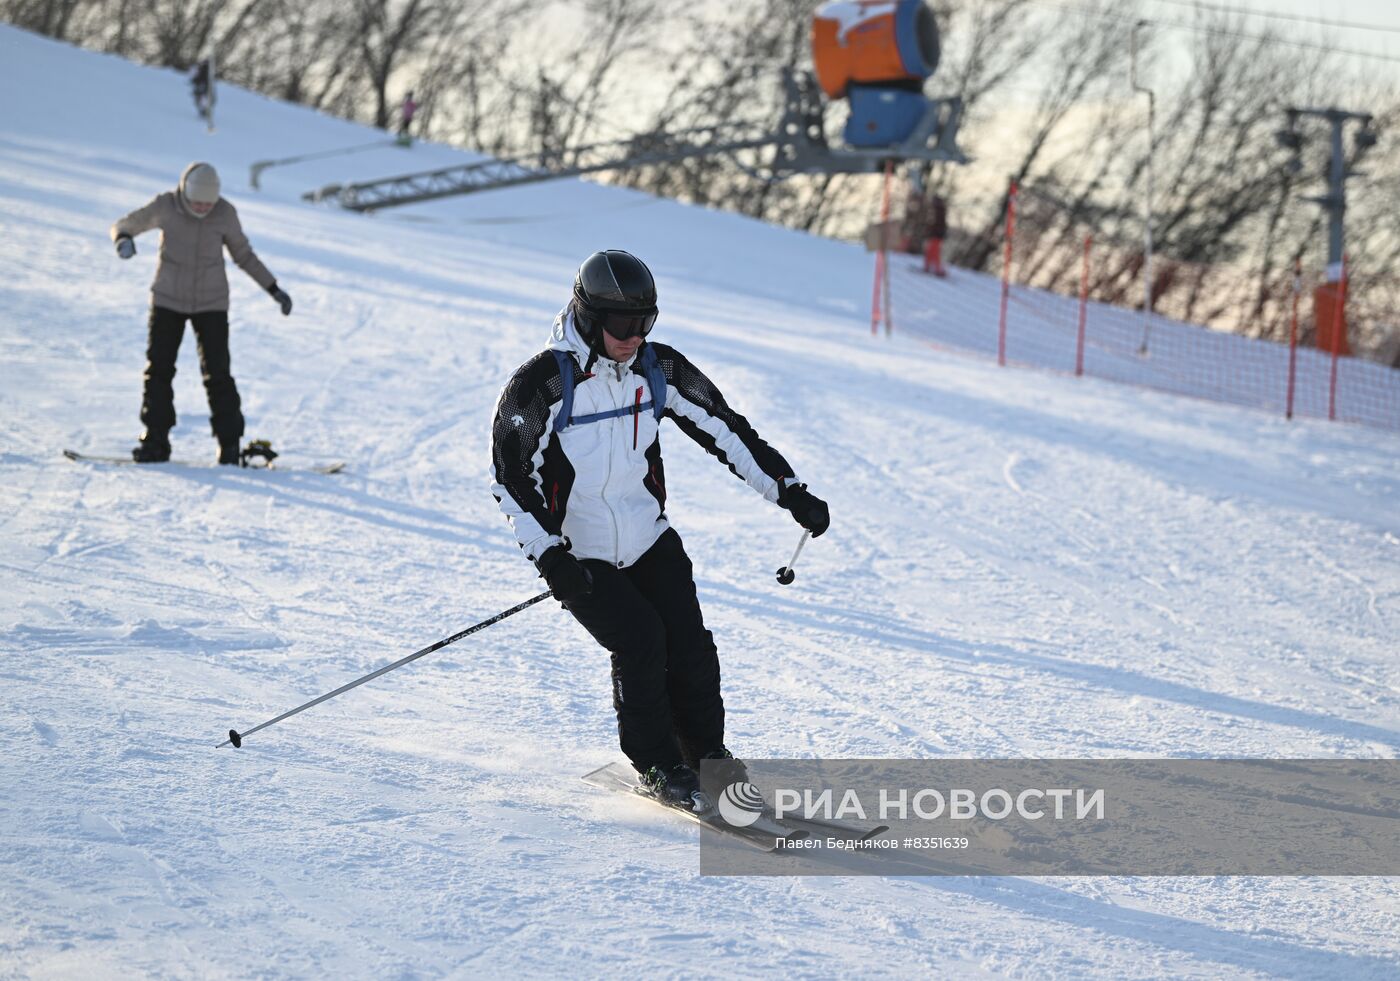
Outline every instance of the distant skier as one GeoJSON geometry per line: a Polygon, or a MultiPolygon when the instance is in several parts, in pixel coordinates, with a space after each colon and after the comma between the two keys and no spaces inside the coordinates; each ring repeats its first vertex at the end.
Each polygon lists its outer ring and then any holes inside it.
{"type": "Polygon", "coordinates": [[[170,458],[169,430],[176,424],[172,384],[186,320],[190,320],[197,340],[201,370],[211,412],[211,427],[219,443],[218,463],[239,463],[239,442],[245,430],[240,398],[230,370],[228,309],[230,295],[222,256],[225,246],[236,263],[278,302],[284,315],[290,315],[293,303],[256,255],[243,232],[234,206],[220,196],[220,181],[213,165],[196,162],[186,168],[176,189],[158,195],[146,205],[118,220],[110,230],[119,257],[129,260],[135,253],[134,237],[153,228],[161,231],[159,260],[153,285],[141,419],[146,428],[132,457],[140,463],[163,462],[170,458]]]}
{"type": "Polygon", "coordinates": [[[947,207],[945,199],[935,194],[928,202],[926,212],[926,221],[924,229],[924,256],[923,271],[939,277],[946,277],[946,271],[942,259],[942,246],[947,234],[947,207]]]}
{"type": "Polygon", "coordinates": [[[212,114],[214,102],[214,93],[212,71],[212,63],[210,58],[203,58],[196,63],[191,72],[190,78],[193,96],[197,111],[201,117],[212,126],[212,114]]]}
{"type": "Polygon", "coordinates": [[[903,217],[898,226],[898,235],[894,245],[900,253],[922,254],[924,242],[923,238],[927,219],[926,215],[927,207],[921,183],[911,181],[905,201],[903,217]]]}
{"type": "Polygon", "coordinates": [[[658,435],[663,414],[768,500],[786,509],[816,537],[829,527],[828,507],[796,478],[791,467],[727,402],[712,382],[674,348],[646,340],[658,315],[654,279],[642,260],[613,249],[589,256],[578,270],[570,303],[556,316],[549,346],[516,371],[498,398],[492,429],[493,492],[521,545],[557,598],[611,655],[614,705],[622,749],[650,791],[666,802],[692,806],[699,783],[695,769],[703,759],[725,760],[728,774],[742,778],[743,767],[725,747],[719,664],[713,636],[704,626],[689,559],[665,512],[666,485],[658,435]]]}
{"type": "Polygon", "coordinates": [[[412,139],[410,130],[418,106],[415,100],[411,89],[405,97],[400,108],[400,121],[397,133],[399,143],[406,145],[411,143],[412,139]]]}

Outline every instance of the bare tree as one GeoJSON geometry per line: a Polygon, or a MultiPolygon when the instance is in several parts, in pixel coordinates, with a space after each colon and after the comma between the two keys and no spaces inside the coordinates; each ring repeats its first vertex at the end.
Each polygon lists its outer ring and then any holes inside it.
{"type": "MultiPolygon", "coordinates": [[[[1131,18],[1118,16],[1105,20],[1093,9],[1074,14],[1057,14],[1057,29],[1047,29],[1043,23],[1031,33],[1042,42],[1023,41],[1013,46],[1022,54],[1042,61],[1039,94],[1028,126],[1014,137],[1024,147],[1010,180],[1020,183],[1035,171],[1047,149],[1060,132],[1070,114],[1090,97],[1104,98],[1107,85],[1125,72],[1130,49],[1131,18]]],[[[966,241],[954,258],[961,263],[981,269],[995,251],[1005,202],[996,213],[987,216],[980,232],[966,241]]],[[[1006,71],[996,77],[1010,78],[1006,71]]]]}
{"type": "MultiPolygon", "coordinates": [[[[1285,106],[1362,100],[1386,137],[1400,122],[1400,92],[1355,81],[1332,54],[1280,46],[1276,36],[1253,37],[1228,15],[1199,12],[1190,70],[1173,74],[1151,29],[1139,33],[1141,61],[1158,96],[1156,145],[1146,147],[1142,102],[1127,86],[1127,61],[1137,4],[1093,0],[1073,12],[1026,0],[937,0],[943,61],[927,90],[963,99],[961,142],[974,164],[920,167],[924,187],[949,201],[951,256],[961,265],[990,270],[998,261],[1007,176],[1023,186],[1017,268],[1022,279],[1054,290],[1076,288],[1082,235],[1092,232],[1097,242],[1093,294],[1112,303],[1141,303],[1142,207],[1149,158],[1156,176],[1154,310],[1264,337],[1287,335],[1294,260],[1320,265],[1324,213],[1305,198],[1320,192],[1325,140],[1312,140],[1296,175],[1273,140],[1285,106]]],[[[386,127],[399,93],[413,87],[420,101],[420,132],[499,156],[545,151],[567,160],[584,145],[611,140],[649,147],[673,132],[742,121],[772,126],[781,110],[780,71],[810,69],[811,0],[755,0],[739,5],[683,5],[651,0],[0,0],[0,17],[30,29],[159,65],[186,66],[208,45],[219,49],[221,74],[252,89],[386,127]],[[572,16],[575,31],[542,33],[543,17],[572,16]]],[[[867,175],[802,176],[778,183],[763,178],[764,152],[747,151],[613,173],[611,180],[826,235],[857,237],[879,203],[881,179],[867,175]]],[[[1371,176],[1351,181],[1348,218],[1353,336],[1361,350],[1377,349],[1400,309],[1399,140],[1388,138],[1366,161],[1371,176]]],[[[828,139],[839,143],[842,112],[835,106],[827,114],[828,139]]]]}
{"type": "Polygon", "coordinates": [[[22,28],[61,40],[68,40],[70,27],[75,14],[84,6],[91,6],[91,0],[0,0],[0,19],[22,28]]]}
{"type": "MultiPolygon", "coordinates": [[[[1290,323],[1294,261],[1307,255],[1318,265],[1324,215],[1305,195],[1319,193],[1326,160],[1325,139],[1314,140],[1295,176],[1274,139],[1288,105],[1335,102],[1349,83],[1334,54],[1283,47],[1274,37],[1247,38],[1231,19],[1204,16],[1190,71],[1183,79],[1156,81],[1160,119],[1151,158],[1158,177],[1153,210],[1157,261],[1152,292],[1154,310],[1263,337],[1286,337],[1290,323]]],[[[1051,289],[1077,290],[1081,237],[1092,231],[1096,242],[1093,296],[1110,302],[1141,305],[1142,207],[1149,150],[1142,135],[1142,102],[1127,96],[1122,62],[1085,58],[1083,76],[1064,54],[1078,50],[1066,25],[1060,24],[1053,47],[1061,71],[1041,101],[1033,123],[1015,137],[1026,149],[1014,174],[1023,185],[1016,246],[1018,279],[1051,289]],[[1067,119],[1088,113],[1093,124],[1054,129],[1067,119]],[[1126,94],[1117,98],[1099,80],[1115,85],[1126,94]]],[[[1348,211],[1353,258],[1368,265],[1352,284],[1353,337],[1362,351],[1376,348],[1381,333],[1375,301],[1361,297],[1393,297],[1398,229],[1384,217],[1395,202],[1395,187],[1354,181],[1358,201],[1375,201],[1366,211],[1348,211]]],[[[990,268],[997,255],[1005,203],[957,201],[956,207],[982,209],[982,226],[954,237],[960,262],[975,267],[990,268]]],[[[1397,107],[1395,94],[1377,93],[1367,105],[1397,107]]],[[[969,136],[974,155],[985,133],[975,128],[969,136]]],[[[1121,19],[1105,10],[1109,28],[1121,19]]]]}
{"type": "MultiPolygon", "coordinates": [[[[758,127],[777,124],[782,102],[781,71],[811,68],[809,36],[811,5],[800,0],[761,0],[736,9],[692,9],[686,14],[677,33],[689,42],[672,56],[672,82],[667,97],[647,127],[647,132],[662,133],[750,120],[758,127]]],[[[780,184],[766,180],[757,174],[765,160],[762,151],[744,152],[729,157],[709,156],[645,168],[618,177],[619,181],[657,193],[703,204],[721,206],[794,227],[812,229],[820,224],[832,192],[844,182],[842,177],[795,178],[780,184]]]]}

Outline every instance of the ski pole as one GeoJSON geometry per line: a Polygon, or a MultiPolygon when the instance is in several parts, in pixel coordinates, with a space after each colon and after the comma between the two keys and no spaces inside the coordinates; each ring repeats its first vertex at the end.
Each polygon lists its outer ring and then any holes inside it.
{"type": "Polygon", "coordinates": [[[778,582],[783,585],[791,584],[795,578],[795,573],[792,568],[796,561],[803,547],[810,536],[810,531],[804,531],[795,550],[791,560],[787,565],[779,569],[776,574],[778,582]]]}
{"type": "Polygon", "coordinates": [[[229,730],[228,739],[215,748],[231,745],[235,748],[240,748],[244,738],[321,703],[337,696],[404,665],[453,643],[475,632],[511,616],[551,596],[552,592],[546,591],[494,616],[346,684],[241,733],[233,729],[229,730]]]}

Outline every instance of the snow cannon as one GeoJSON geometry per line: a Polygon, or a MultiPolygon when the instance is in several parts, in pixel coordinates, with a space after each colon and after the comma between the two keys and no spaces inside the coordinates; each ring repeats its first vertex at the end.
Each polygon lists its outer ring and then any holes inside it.
{"type": "Polygon", "coordinates": [[[843,139],[849,146],[869,148],[892,147],[901,143],[909,137],[924,116],[928,103],[921,93],[893,88],[857,85],[849,87],[850,113],[843,131],[843,139]]]}
{"type": "Polygon", "coordinates": [[[845,98],[851,85],[874,85],[920,91],[923,81],[935,72],[940,58],[939,34],[934,13],[924,0],[834,0],[819,7],[813,18],[813,59],[818,82],[829,99],[845,98]]]}

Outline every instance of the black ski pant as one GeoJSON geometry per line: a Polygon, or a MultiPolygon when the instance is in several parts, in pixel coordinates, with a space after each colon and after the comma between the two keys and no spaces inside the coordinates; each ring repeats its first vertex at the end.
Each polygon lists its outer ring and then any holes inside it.
{"type": "Polygon", "coordinates": [[[695,766],[699,756],[723,746],[724,716],[717,651],[712,634],[705,628],[696,592],[691,563],[676,532],[669,528],[635,564],[621,569],[601,560],[583,560],[594,580],[591,593],[568,604],[571,613],[611,655],[614,705],[622,750],[640,773],[654,765],[667,767],[683,760],[695,766]]]}
{"type": "Polygon", "coordinates": [[[145,372],[141,421],[149,432],[165,434],[176,425],[176,416],[173,398],[173,381],[176,371],[176,360],[187,320],[191,321],[196,338],[203,381],[211,413],[211,430],[221,442],[239,441],[245,431],[239,393],[230,371],[228,311],[206,311],[190,315],[159,306],[152,306],[148,328],[147,366],[145,372]]]}

